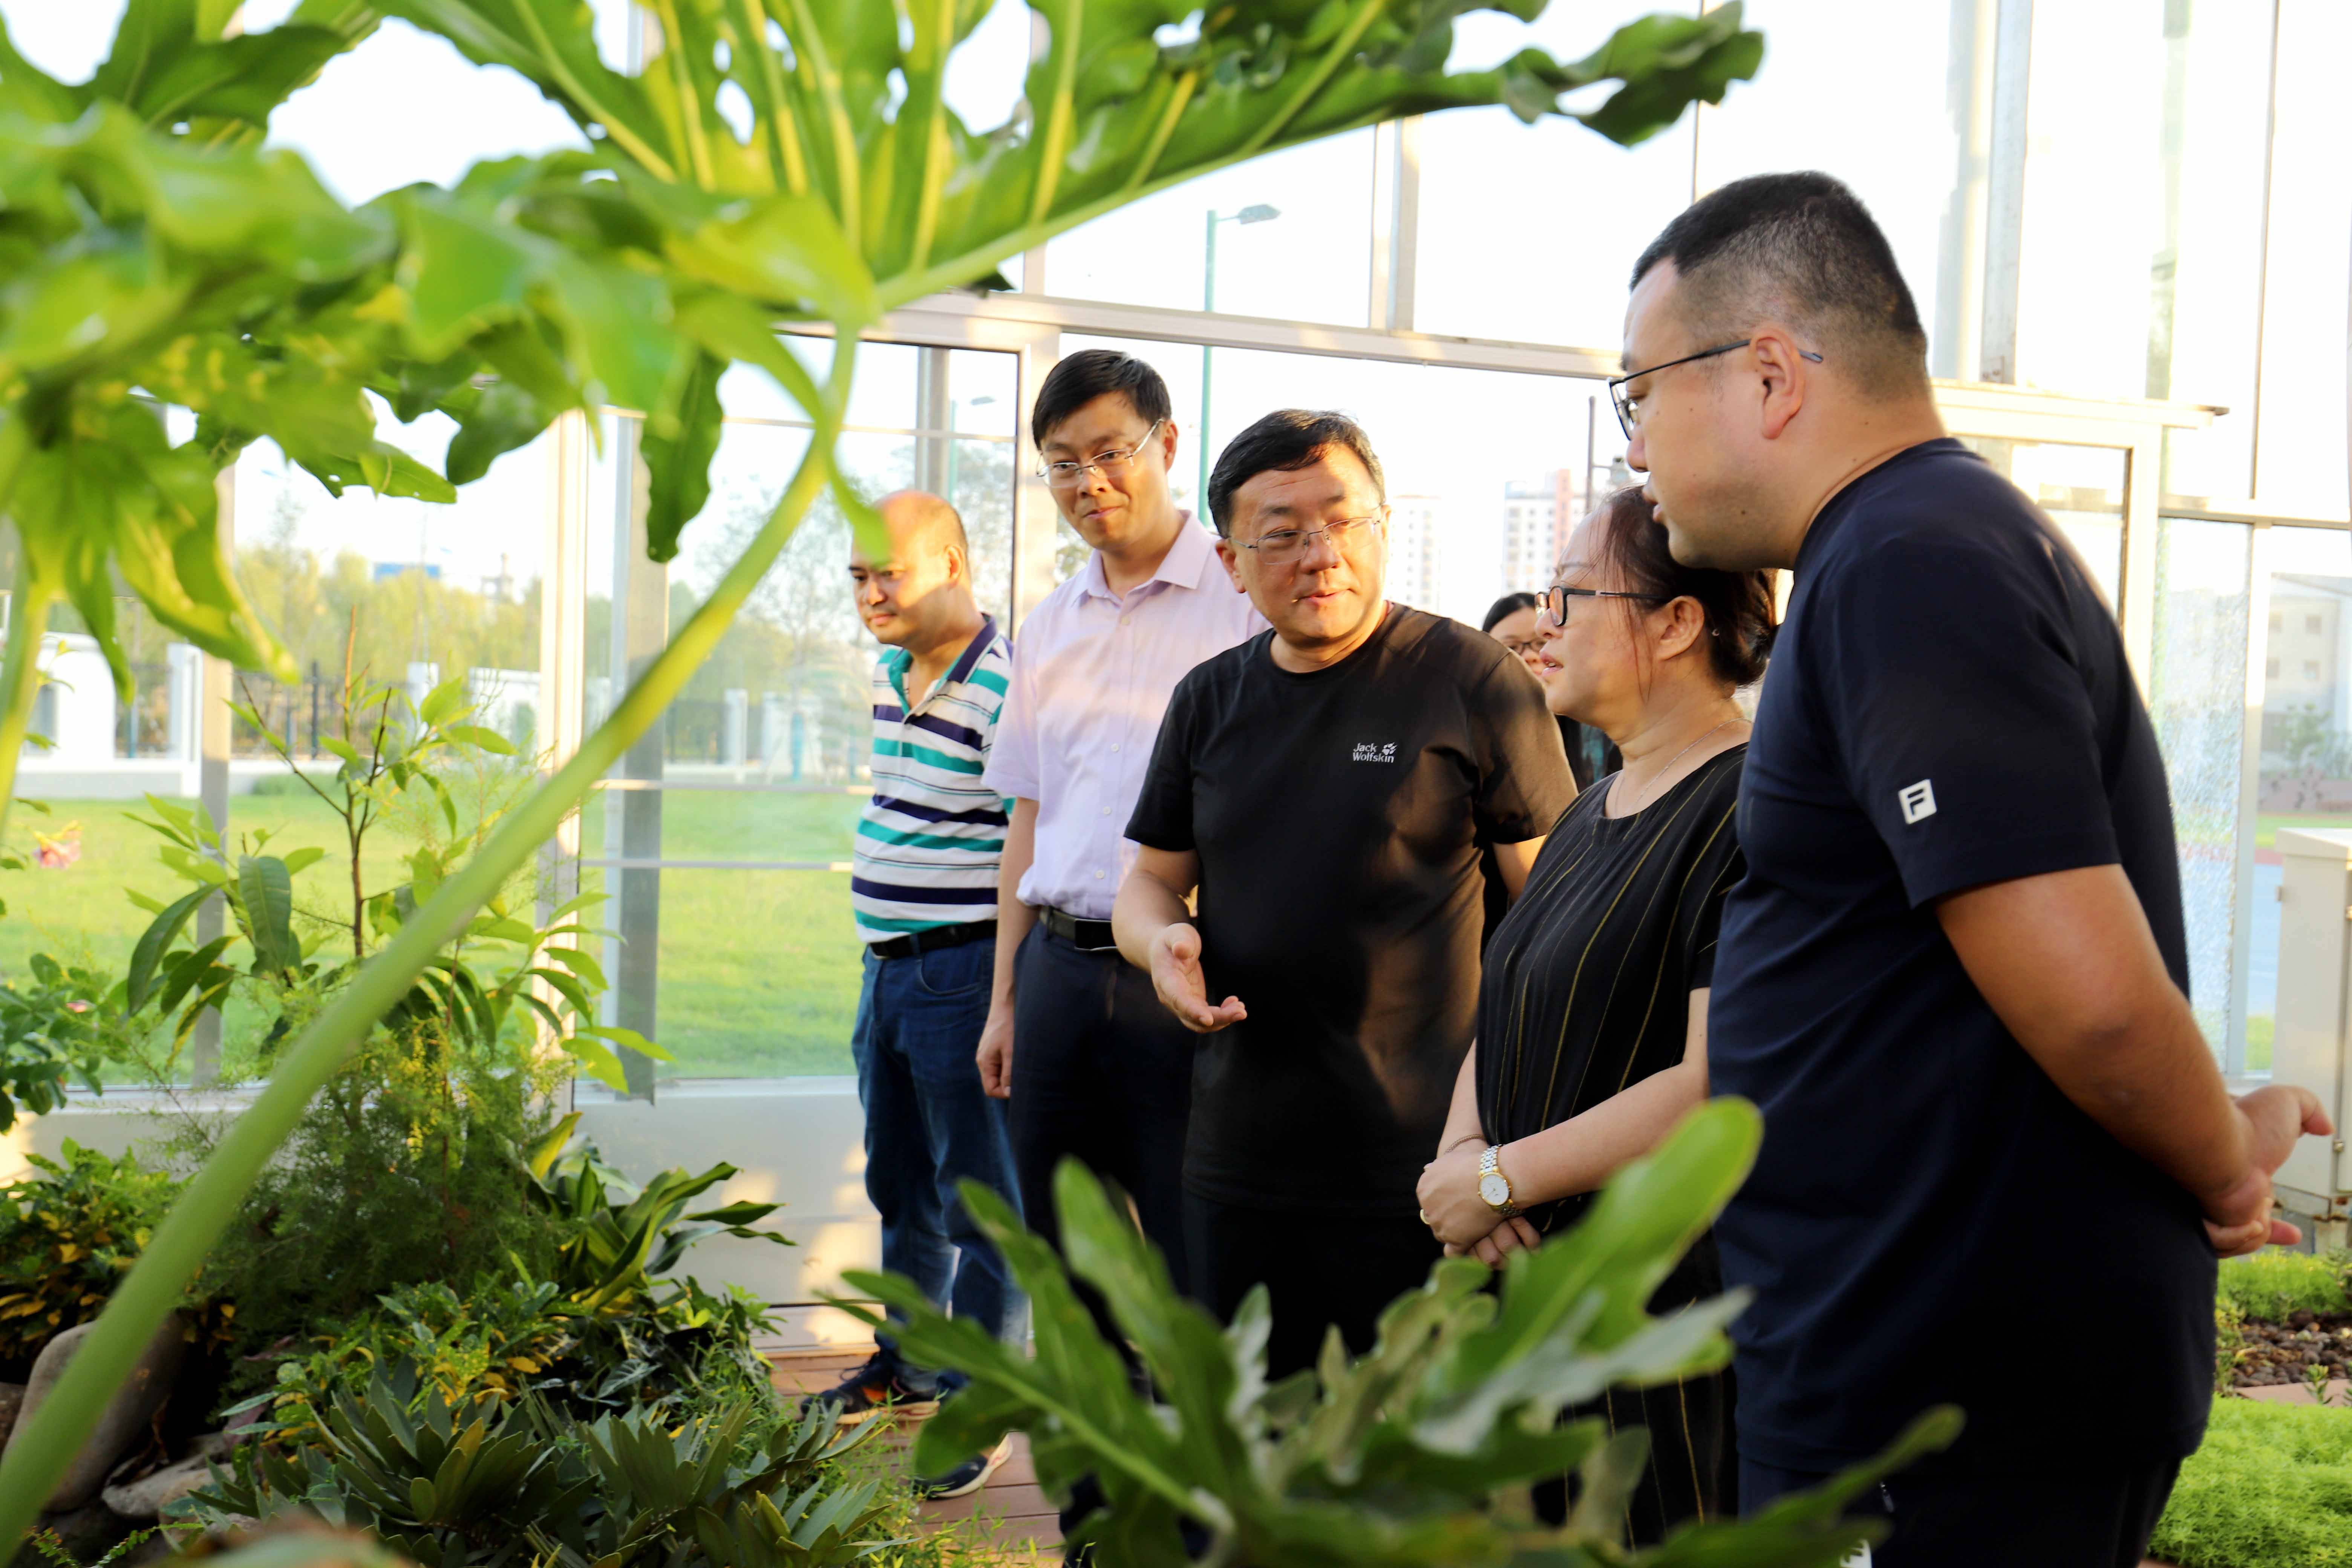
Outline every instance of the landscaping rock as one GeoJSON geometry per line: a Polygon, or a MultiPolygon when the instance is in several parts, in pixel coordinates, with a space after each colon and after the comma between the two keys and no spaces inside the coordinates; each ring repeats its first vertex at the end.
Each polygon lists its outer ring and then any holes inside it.
{"type": "Polygon", "coordinates": [[[163,1508],[208,1482],[211,1473],[208,1460],[196,1456],[131,1480],[105,1487],[101,1495],[105,1507],[122,1519],[142,1523],[155,1521],[163,1508]]]}
{"type": "MultiPolygon", "coordinates": [[[[184,1326],[177,1314],[167,1320],[143,1352],[48,1500],[49,1510],[61,1513],[80,1510],[95,1501],[114,1465],[138,1441],[167,1397],[185,1351],[184,1326]]],[[[84,1324],[55,1335],[37,1357],[23,1396],[19,1422],[8,1436],[11,1448],[27,1422],[54,1387],[69,1359],[95,1325],[84,1324]]]]}

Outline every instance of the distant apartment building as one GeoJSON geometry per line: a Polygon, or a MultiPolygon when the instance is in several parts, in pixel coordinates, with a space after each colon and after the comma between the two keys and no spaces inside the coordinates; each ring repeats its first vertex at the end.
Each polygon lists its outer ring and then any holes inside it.
{"type": "Polygon", "coordinates": [[[1439,542],[1444,509],[1439,497],[1424,494],[1399,494],[1390,499],[1390,542],[1386,592],[1393,601],[1433,611],[1438,610],[1444,587],[1439,542]]]}
{"type": "Polygon", "coordinates": [[[2266,752],[2275,747],[2278,716],[2296,712],[2317,715],[2338,735],[2352,732],[2352,682],[2347,681],[2346,605],[2352,594],[2352,580],[2283,574],[2273,576],[2266,651],[2264,700],[2266,752]]]}
{"type": "Polygon", "coordinates": [[[1579,514],[1579,493],[1574,470],[1561,468],[1534,480],[1507,482],[1504,488],[1503,564],[1501,592],[1539,591],[1549,583],[1561,548],[1579,514]]]}

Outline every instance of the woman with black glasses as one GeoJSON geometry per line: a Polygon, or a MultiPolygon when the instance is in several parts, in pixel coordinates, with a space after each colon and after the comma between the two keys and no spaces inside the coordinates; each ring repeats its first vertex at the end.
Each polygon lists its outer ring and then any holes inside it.
{"type": "MultiPolygon", "coordinates": [[[[1597,727],[1622,752],[1623,766],[1563,813],[1485,954],[1476,1042],[1462,1070],[1441,1148],[1418,1185],[1424,1219],[1450,1252],[1471,1252],[1491,1263],[1575,1222],[1594,1193],[1623,1164],[1652,1148],[1707,1092],[1704,1023],[1723,896],[1744,872],[1733,818],[1748,724],[1734,695],[1761,677],[1771,632],[1772,595],[1767,574],[1696,570],[1676,563],[1638,489],[1615,492],[1573,532],[1545,602],[1538,672],[1553,711],[1597,727]]],[[[1677,1522],[1732,1513],[1736,1499],[1727,1373],[1659,1388],[1611,1394],[1586,1413],[1652,1428],[1652,1465],[1628,1507],[1635,1542],[1656,1543],[1677,1522]]],[[[1721,1292],[1713,1240],[1704,1237],[1652,1300],[1662,1312],[1721,1292]]]]}

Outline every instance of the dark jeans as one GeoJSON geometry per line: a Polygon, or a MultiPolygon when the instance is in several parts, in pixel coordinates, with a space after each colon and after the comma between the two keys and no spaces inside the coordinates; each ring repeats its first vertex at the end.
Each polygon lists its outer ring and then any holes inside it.
{"type": "MultiPolygon", "coordinates": [[[[994,943],[983,941],[906,957],[879,960],[868,952],[852,1045],[865,1115],[866,1191],[882,1217],[882,1266],[914,1280],[929,1298],[1002,1340],[1019,1331],[1024,1302],[1000,1256],[978,1230],[955,1192],[961,1179],[976,1179],[1020,1206],[1003,1105],[983,1094],[974,1057],[989,1007],[994,943]]],[[[882,1352],[908,1389],[930,1393],[942,1374],[901,1363],[886,1340],[882,1352]]]]}
{"type": "Polygon", "coordinates": [[[1181,1175],[1194,1047],[1192,1035],[1160,1005],[1148,976],[1127,963],[1117,952],[1084,952],[1039,926],[1032,929],[1018,952],[1010,1121],[1013,1156],[1030,1228],[1058,1245],[1058,1226],[1052,1201],[1053,1173],[1063,1158],[1075,1155],[1098,1175],[1117,1182],[1134,1201],[1144,1234],[1162,1250],[1179,1290],[1185,1289],[1181,1175]]]}
{"type": "Polygon", "coordinates": [[[1240,1206],[1187,1194],[1185,1203],[1188,1249],[1195,1298],[1227,1323],[1248,1289],[1263,1282],[1269,1291],[1273,1322],[1267,1348],[1267,1375],[1274,1380],[1315,1363],[1328,1329],[1337,1325],[1350,1352],[1360,1356],[1374,1343],[1378,1316],[1397,1296],[1422,1286],[1442,1249],[1425,1225],[1413,1215],[1350,1215],[1240,1206]]]}
{"type": "MultiPolygon", "coordinates": [[[[2046,1463],[1905,1472],[1866,1493],[1849,1510],[1853,1516],[1888,1519],[1894,1525],[1889,1540],[1873,1550],[1875,1568],[2138,1568],[2178,1473],[2179,1461],[2103,1463],[2095,1456],[2052,1457],[2046,1463]]],[[[1742,1457],[1739,1468],[1742,1512],[1751,1514],[1783,1493],[1817,1486],[1828,1477],[1764,1466],[1742,1457]]]]}

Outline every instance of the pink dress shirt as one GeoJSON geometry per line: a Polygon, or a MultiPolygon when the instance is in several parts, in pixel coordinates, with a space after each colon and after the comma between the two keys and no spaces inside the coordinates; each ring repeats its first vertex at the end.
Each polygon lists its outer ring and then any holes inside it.
{"type": "Polygon", "coordinates": [[[1015,637],[1010,691],[1001,712],[983,781],[1004,796],[1037,802],[1034,857],[1017,890],[1022,901],[1086,919],[1108,920],[1119,883],[1135,860],[1138,846],[1124,837],[1164,711],[1176,684],[1193,666],[1266,628],[1248,597],[1236,590],[1214,550],[1212,533],[1187,520],[1155,575],[1121,596],[1110,593],[1098,552],[1027,616],[1015,637]]]}

